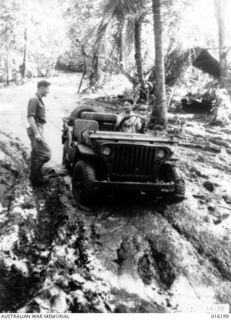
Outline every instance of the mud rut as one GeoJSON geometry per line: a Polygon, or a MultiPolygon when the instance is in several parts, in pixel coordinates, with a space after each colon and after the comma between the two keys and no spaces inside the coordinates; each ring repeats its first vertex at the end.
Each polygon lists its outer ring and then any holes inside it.
{"type": "Polygon", "coordinates": [[[107,200],[88,212],[79,209],[73,199],[67,177],[54,174],[46,188],[33,190],[29,184],[27,154],[19,142],[0,132],[0,168],[1,172],[0,189],[2,207],[0,211],[0,312],[158,312],[203,311],[206,306],[215,303],[229,303],[231,295],[230,283],[231,275],[231,257],[230,242],[216,236],[203,225],[199,217],[191,209],[188,202],[166,206],[162,202],[140,197],[123,199],[121,195],[107,200]]]}

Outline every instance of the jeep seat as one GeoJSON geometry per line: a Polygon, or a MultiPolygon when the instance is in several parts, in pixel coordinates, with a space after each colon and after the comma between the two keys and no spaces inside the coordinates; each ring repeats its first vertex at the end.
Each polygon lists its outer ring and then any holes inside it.
{"type": "Polygon", "coordinates": [[[98,122],[93,120],[77,119],[78,120],[74,120],[73,129],[73,140],[75,140],[82,141],[83,139],[82,133],[86,131],[97,131],[99,128],[98,122]]]}
{"type": "Polygon", "coordinates": [[[98,122],[99,126],[99,130],[105,130],[103,131],[111,130],[115,130],[116,125],[117,121],[117,116],[114,114],[109,113],[91,112],[83,112],[81,115],[81,119],[83,119],[94,120],[98,122]]]}

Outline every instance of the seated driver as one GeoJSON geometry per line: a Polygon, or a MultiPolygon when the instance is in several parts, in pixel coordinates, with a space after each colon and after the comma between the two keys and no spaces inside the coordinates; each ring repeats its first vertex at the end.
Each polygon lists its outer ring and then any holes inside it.
{"type": "Polygon", "coordinates": [[[125,98],[123,101],[123,103],[124,111],[117,115],[117,125],[118,127],[121,131],[130,133],[139,132],[142,128],[142,122],[140,118],[136,117],[137,115],[132,111],[134,102],[132,98],[125,98]],[[126,117],[130,117],[123,123],[122,127],[119,127],[120,124],[123,119],[128,118],[126,117]]]}

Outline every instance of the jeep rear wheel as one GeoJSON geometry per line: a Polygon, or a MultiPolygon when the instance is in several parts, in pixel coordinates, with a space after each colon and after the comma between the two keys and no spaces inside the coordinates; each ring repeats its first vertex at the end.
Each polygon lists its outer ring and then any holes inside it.
{"type": "Polygon", "coordinates": [[[72,187],[73,193],[78,202],[84,205],[89,205],[93,203],[96,199],[98,192],[94,189],[94,185],[93,183],[95,180],[95,171],[93,167],[89,162],[83,160],[79,160],[76,164],[74,168],[72,182],[72,187]]]}
{"type": "Polygon", "coordinates": [[[166,193],[162,195],[164,195],[164,199],[168,202],[178,202],[182,201],[185,197],[185,183],[183,179],[176,169],[176,167],[170,164],[164,164],[160,169],[160,171],[159,180],[163,180],[165,182],[174,182],[174,191],[171,193],[166,193]]]}

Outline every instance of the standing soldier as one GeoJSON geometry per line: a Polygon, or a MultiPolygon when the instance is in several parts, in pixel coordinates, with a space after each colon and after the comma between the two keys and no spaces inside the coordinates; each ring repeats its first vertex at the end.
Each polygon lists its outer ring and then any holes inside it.
{"type": "Polygon", "coordinates": [[[29,124],[29,128],[27,129],[28,135],[31,141],[32,150],[31,155],[31,171],[30,175],[31,183],[35,186],[40,186],[48,182],[48,178],[42,176],[42,167],[45,163],[49,161],[51,157],[51,153],[50,149],[44,139],[43,131],[43,127],[46,122],[45,110],[45,106],[42,98],[47,96],[49,92],[50,82],[43,80],[38,82],[37,87],[37,91],[34,97],[31,98],[28,103],[28,113],[27,117],[29,124]]]}

